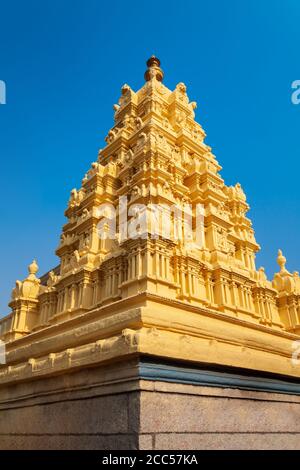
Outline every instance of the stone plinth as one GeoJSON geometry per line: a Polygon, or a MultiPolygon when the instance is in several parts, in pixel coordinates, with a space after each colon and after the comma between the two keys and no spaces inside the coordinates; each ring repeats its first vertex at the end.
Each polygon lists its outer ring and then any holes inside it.
{"type": "Polygon", "coordinates": [[[129,362],[80,370],[69,374],[2,387],[0,407],[0,449],[147,449],[300,449],[300,384],[272,377],[255,377],[236,371],[221,372],[202,368],[192,368],[182,364],[159,363],[133,357],[129,362]]]}

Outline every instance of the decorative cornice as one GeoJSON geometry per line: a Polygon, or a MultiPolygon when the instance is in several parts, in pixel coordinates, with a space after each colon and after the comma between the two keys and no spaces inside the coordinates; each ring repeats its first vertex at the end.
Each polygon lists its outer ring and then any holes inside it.
{"type": "Polygon", "coordinates": [[[177,383],[182,384],[198,385],[212,387],[231,388],[245,390],[250,390],[258,392],[268,392],[284,394],[300,395],[300,380],[296,382],[284,380],[278,377],[274,378],[242,374],[234,371],[228,372],[197,368],[192,368],[187,365],[176,365],[160,362],[149,362],[142,358],[139,364],[139,375],[141,379],[148,380],[177,383]]]}

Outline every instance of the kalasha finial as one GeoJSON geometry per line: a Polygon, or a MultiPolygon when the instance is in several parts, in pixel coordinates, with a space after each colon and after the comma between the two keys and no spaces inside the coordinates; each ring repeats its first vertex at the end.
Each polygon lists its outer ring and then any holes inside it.
{"type": "Polygon", "coordinates": [[[156,80],[161,81],[163,80],[164,74],[161,68],[160,67],[160,60],[156,57],[153,55],[148,59],[147,64],[146,62],[148,68],[145,73],[144,76],[146,81],[149,81],[155,78],[156,80]]]}
{"type": "Polygon", "coordinates": [[[28,271],[30,275],[35,275],[38,271],[39,268],[35,259],[34,259],[32,263],[28,266],[28,271]]]}
{"type": "Polygon", "coordinates": [[[285,272],[286,271],[285,264],[286,266],[286,261],[287,261],[285,257],[286,256],[283,256],[282,250],[280,250],[278,251],[278,255],[277,262],[280,267],[281,271],[281,272],[285,272]]]}

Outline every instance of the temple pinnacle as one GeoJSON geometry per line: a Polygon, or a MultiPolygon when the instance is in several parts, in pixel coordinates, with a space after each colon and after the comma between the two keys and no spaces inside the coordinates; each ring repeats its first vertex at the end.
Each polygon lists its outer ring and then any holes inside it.
{"type": "Polygon", "coordinates": [[[161,81],[163,80],[164,74],[161,68],[160,67],[160,60],[156,57],[153,54],[148,60],[146,63],[148,68],[145,73],[144,76],[146,81],[149,81],[155,78],[156,80],[161,81]]]}
{"type": "Polygon", "coordinates": [[[279,249],[278,254],[277,262],[280,268],[281,272],[285,272],[286,270],[285,265],[286,267],[286,261],[287,261],[285,256],[283,254],[281,249],[280,251],[279,249]]]}
{"type": "Polygon", "coordinates": [[[38,267],[36,259],[34,259],[30,265],[28,267],[28,271],[30,275],[35,275],[38,271],[39,267],[38,267]]]}

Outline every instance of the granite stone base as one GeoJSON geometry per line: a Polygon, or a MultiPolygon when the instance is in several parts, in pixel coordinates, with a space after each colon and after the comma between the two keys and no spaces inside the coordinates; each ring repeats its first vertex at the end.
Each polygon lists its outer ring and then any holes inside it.
{"type": "Polygon", "coordinates": [[[300,384],[273,377],[257,377],[234,371],[208,371],[200,367],[190,368],[185,365],[154,363],[148,360],[133,358],[126,362],[91,368],[44,379],[9,385],[0,388],[0,449],[102,449],[106,450],[131,449],[183,450],[188,449],[300,449],[300,384]]]}

